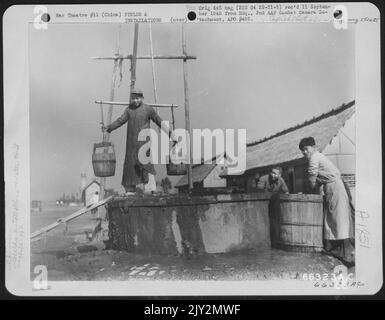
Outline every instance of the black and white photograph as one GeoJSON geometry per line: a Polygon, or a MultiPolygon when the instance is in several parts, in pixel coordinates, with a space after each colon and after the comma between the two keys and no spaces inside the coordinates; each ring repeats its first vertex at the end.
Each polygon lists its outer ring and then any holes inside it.
{"type": "MultiPolygon", "coordinates": [[[[271,23],[192,22],[191,11],[185,21],[162,23],[148,17],[134,23],[93,23],[92,15],[114,15],[115,6],[104,6],[101,11],[90,9],[84,23],[61,23],[52,9],[41,15],[44,26],[29,22],[27,35],[28,79],[28,113],[21,121],[28,124],[28,185],[28,225],[23,229],[28,236],[27,260],[29,281],[33,290],[48,289],[56,283],[127,283],[133,292],[144,283],[155,283],[152,295],[168,295],[167,285],[200,284],[211,286],[220,293],[221,284],[241,287],[242,283],[267,289],[284,283],[293,286],[309,285],[313,288],[359,290],[366,285],[357,275],[366,266],[359,253],[364,247],[373,248],[375,241],[360,222],[370,216],[360,204],[359,194],[359,180],[362,175],[357,168],[360,155],[358,130],[360,121],[358,114],[365,115],[365,100],[360,98],[362,87],[357,86],[358,26],[351,23],[345,28],[338,28],[332,23],[302,21],[271,23]]],[[[83,18],[74,5],[69,12],[77,18],[83,18]]],[[[10,146],[16,159],[19,148],[15,143],[10,146]]],[[[15,112],[8,121],[19,121],[15,112]]],[[[366,118],[367,133],[371,134],[366,118]]]]}

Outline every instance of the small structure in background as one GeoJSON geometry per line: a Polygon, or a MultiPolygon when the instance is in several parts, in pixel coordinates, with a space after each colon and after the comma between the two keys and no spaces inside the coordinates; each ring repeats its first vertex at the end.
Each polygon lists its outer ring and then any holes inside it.
{"type": "Polygon", "coordinates": [[[42,212],[42,201],[38,200],[32,200],[31,203],[31,212],[35,213],[38,212],[42,212]]]}
{"type": "Polygon", "coordinates": [[[342,177],[346,182],[350,188],[354,203],[355,174],[355,101],[353,101],[296,126],[289,128],[274,135],[252,143],[247,144],[246,170],[244,174],[237,176],[226,176],[228,186],[237,186],[243,188],[248,192],[254,192],[259,177],[268,173],[273,166],[281,166],[283,170],[282,175],[289,189],[290,193],[308,193],[306,161],[298,147],[299,141],[304,137],[312,136],[315,139],[318,150],[327,156],[336,166],[340,170],[342,177]]]}
{"type": "MultiPolygon", "coordinates": [[[[209,193],[222,190],[222,193],[227,186],[226,179],[221,176],[226,170],[228,158],[226,154],[218,155],[211,159],[211,163],[207,162],[203,162],[200,164],[193,165],[192,172],[193,192],[201,194],[209,193]]],[[[188,178],[185,174],[178,182],[174,187],[177,188],[179,193],[187,193],[189,189],[188,186],[188,178]]]]}
{"type": "Polygon", "coordinates": [[[98,182],[99,181],[93,180],[83,189],[81,198],[84,206],[88,206],[94,202],[92,202],[95,198],[96,191],[98,193],[98,197],[99,197],[100,191],[100,183],[98,182]]]}

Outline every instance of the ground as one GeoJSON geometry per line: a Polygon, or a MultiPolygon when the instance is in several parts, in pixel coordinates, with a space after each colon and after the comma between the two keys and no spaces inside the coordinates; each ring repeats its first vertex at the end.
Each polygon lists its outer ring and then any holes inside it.
{"type": "MultiPolygon", "coordinates": [[[[217,254],[189,255],[149,255],[110,250],[105,250],[103,242],[89,242],[85,231],[91,231],[94,224],[93,215],[89,214],[82,217],[68,226],[68,233],[63,235],[63,228],[59,228],[47,234],[45,238],[32,242],[31,247],[31,277],[36,265],[46,265],[48,272],[48,280],[92,280],[96,281],[117,280],[245,280],[302,279],[303,273],[326,273],[331,274],[335,266],[342,264],[336,259],[321,253],[306,253],[290,252],[274,249],[254,250],[217,254]]],[[[31,227],[33,231],[62,217],[69,213],[74,212],[78,208],[52,208],[40,213],[33,213],[31,220],[31,227]]]]}

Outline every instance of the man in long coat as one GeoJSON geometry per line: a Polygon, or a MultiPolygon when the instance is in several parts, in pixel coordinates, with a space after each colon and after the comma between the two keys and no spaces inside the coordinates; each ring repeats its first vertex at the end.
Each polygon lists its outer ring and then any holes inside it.
{"type": "Polygon", "coordinates": [[[348,265],[354,264],[354,208],[351,202],[350,194],[346,184],[342,180],[340,172],[330,160],[316,149],[313,136],[300,140],[299,147],[305,157],[308,161],[308,176],[311,189],[316,190],[317,184],[323,186],[325,197],[324,239],[325,243],[325,250],[329,253],[337,257],[348,265]]]}
{"type": "MultiPolygon", "coordinates": [[[[123,173],[122,184],[126,191],[126,194],[131,194],[135,192],[137,185],[144,185],[146,191],[155,191],[156,187],[155,180],[155,176],[156,172],[152,163],[143,164],[139,161],[138,156],[139,149],[148,141],[138,141],[138,136],[141,130],[150,128],[150,121],[152,121],[161,128],[161,124],[162,120],[152,107],[143,103],[143,92],[139,89],[133,89],[131,93],[131,102],[122,115],[117,119],[105,128],[107,132],[111,132],[116,129],[127,123],[127,129],[126,150],[123,173]]],[[[171,136],[172,132],[166,127],[167,134],[171,136]]]]}

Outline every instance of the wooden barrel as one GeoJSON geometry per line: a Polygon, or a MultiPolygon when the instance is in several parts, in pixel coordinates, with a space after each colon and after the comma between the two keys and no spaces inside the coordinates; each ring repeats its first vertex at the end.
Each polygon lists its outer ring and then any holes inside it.
{"type": "Polygon", "coordinates": [[[93,168],[95,176],[100,177],[109,177],[115,175],[116,161],[114,146],[111,142],[103,142],[94,144],[92,159],[93,168]],[[103,151],[98,153],[95,151],[99,148],[103,148],[103,151]],[[112,151],[108,150],[109,147],[111,147],[112,151]],[[108,152],[104,152],[106,148],[108,152]]]}
{"type": "Polygon", "coordinates": [[[276,224],[274,228],[275,232],[273,239],[273,246],[289,251],[312,252],[318,252],[322,251],[323,245],[323,224],[324,220],[323,203],[323,197],[320,195],[289,194],[287,195],[281,195],[276,199],[271,201],[277,201],[278,205],[273,205],[275,220],[272,222],[276,224]]]}

